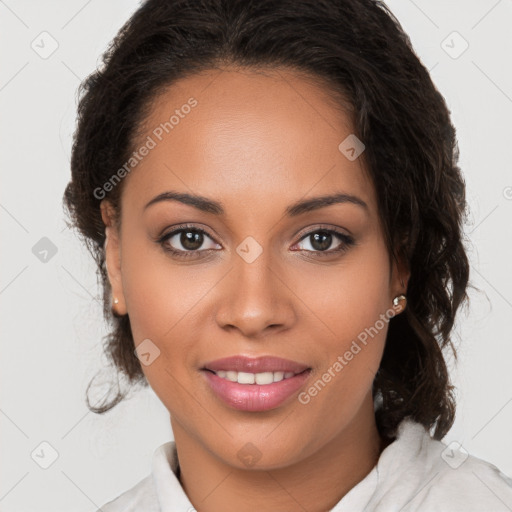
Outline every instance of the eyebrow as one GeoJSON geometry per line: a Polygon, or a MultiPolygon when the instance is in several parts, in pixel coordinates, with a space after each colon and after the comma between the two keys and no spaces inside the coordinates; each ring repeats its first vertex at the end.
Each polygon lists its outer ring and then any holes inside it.
{"type": "MultiPolygon", "coordinates": [[[[357,205],[368,210],[368,205],[361,199],[354,195],[343,193],[331,194],[298,201],[292,204],[286,208],[285,213],[288,217],[293,217],[325,207],[330,205],[347,203],[357,205]]],[[[225,211],[221,203],[200,195],[170,191],[166,191],[158,195],[152,199],[145,205],[144,210],[156,203],[166,201],[175,201],[192,206],[204,212],[216,215],[224,215],[225,211]]]]}

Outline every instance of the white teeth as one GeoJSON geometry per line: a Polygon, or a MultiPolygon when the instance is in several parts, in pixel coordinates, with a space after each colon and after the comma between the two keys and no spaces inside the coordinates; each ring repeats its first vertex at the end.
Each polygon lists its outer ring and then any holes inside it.
{"type": "Polygon", "coordinates": [[[227,371],[226,374],[226,378],[231,381],[233,382],[237,382],[238,377],[238,373],[235,371],[227,371]]]}
{"type": "Polygon", "coordinates": [[[254,384],[255,380],[255,374],[243,372],[238,372],[238,383],[243,384],[254,384]]]}
{"type": "Polygon", "coordinates": [[[281,372],[283,371],[254,373],[230,371],[219,370],[215,372],[217,376],[228,380],[232,382],[237,382],[240,384],[254,384],[265,385],[295,376],[295,372],[281,372]]]}
{"type": "Polygon", "coordinates": [[[283,380],[284,376],[284,372],[279,371],[277,372],[273,372],[273,373],[274,379],[273,377],[274,382],[277,382],[283,380]]]}
{"type": "Polygon", "coordinates": [[[255,383],[260,385],[264,385],[273,383],[274,379],[273,372],[265,372],[261,373],[255,374],[255,383]]]}

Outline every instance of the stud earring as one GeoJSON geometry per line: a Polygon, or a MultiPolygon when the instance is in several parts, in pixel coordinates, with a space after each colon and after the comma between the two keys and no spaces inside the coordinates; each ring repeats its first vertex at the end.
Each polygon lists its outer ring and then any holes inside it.
{"type": "Polygon", "coordinates": [[[393,300],[393,304],[394,306],[398,306],[401,300],[405,301],[403,305],[403,307],[404,309],[407,303],[407,299],[405,295],[398,295],[400,296],[396,296],[393,300]]]}
{"type": "Polygon", "coordinates": [[[119,302],[118,298],[114,298],[114,304],[118,304],[119,302]]]}

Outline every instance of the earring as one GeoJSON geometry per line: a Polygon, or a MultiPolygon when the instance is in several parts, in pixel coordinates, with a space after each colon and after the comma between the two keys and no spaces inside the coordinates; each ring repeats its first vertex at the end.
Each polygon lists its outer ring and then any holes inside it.
{"type": "Polygon", "coordinates": [[[407,303],[407,299],[405,295],[398,295],[400,296],[396,296],[393,300],[393,304],[394,306],[398,306],[401,300],[405,301],[404,305],[403,303],[403,308],[405,309],[407,303]]]}
{"type": "Polygon", "coordinates": [[[118,298],[115,297],[113,302],[115,303],[113,304],[118,304],[119,302],[118,298]]]}

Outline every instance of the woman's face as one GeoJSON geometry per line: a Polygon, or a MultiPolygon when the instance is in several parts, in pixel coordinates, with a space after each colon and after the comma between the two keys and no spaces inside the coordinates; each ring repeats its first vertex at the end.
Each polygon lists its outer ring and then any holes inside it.
{"type": "MultiPolygon", "coordinates": [[[[142,159],[124,179],[120,233],[108,228],[107,266],[118,313],[128,315],[146,379],[169,411],[175,436],[186,436],[231,466],[246,467],[245,452],[255,451],[259,469],[283,467],[310,456],[334,440],[347,440],[373,420],[372,382],[382,357],[393,298],[404,291],[396,268],[391,268],[378,216],[375,189],[366,175],[353,138],[340,145],[353,132],[348,118],[329,99],[326,90],[288,71],[260,73],[230,69],[206,72],[182,80],[156,99],[136,149],[142,159]],[[268,368],[277,382],[263,385],[269,375],[257,377],[262,384],[243,384],[204,369],[208,362],[239,355],[251,358],[274,356],[298,363],[309,370],[288,382],[268,368]],[[202,209],[187,201],[165,198],[163,193],[200,196],[202,209]],[[315,198],[338,195],[338,201],[314,202],[315,198]]],[[[233,379],[242,380],[248,375],[229,374],[233,379]]]]}

